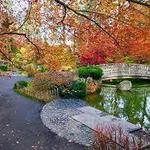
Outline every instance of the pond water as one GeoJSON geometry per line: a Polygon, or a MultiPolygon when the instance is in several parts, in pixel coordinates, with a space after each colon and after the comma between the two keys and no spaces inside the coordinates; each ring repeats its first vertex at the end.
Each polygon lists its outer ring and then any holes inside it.
{"type": "Polygon", "coordinates": [[[118,83],[116,82],[121,82],[117,80],[117,81],[110,82],[112,83],[107,82],[107,87],[105,82],[101,90],[101,91],[95,94],[89,95],[85,98],[88,103],[92,106],[98,109],[116,116],[128,121],[134,124],[138,124],[150,131],[150,82],[148,79],[147,81],[141,80],[136,80],[132,81],[133,85],[133,87],[131,91],[120,91],[115,88],[112,84],[114,85],[118,83]]]}

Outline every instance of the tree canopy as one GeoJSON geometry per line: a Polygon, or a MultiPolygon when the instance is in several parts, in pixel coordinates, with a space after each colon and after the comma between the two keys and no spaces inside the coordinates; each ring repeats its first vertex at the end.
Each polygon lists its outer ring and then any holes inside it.
{"type": "MultiPolygon", "coordinates": [[[[71,62],[76,61],[86,62],[92,64],[93,59],[85,60],[85,58],[90,54],[98,60],[93,63],[119,62],[123,62],[129,59],[139,63],[146,63],[150,61],[150,2],[146,0],[80,0],[0,0],[0,51],[1,57],[14,63],[14,58],[23,46],[32,60],[37,62],[46,64],[46,66],[53,66],[50,58],[55,58],[55,64],[61,64],[59,60],[66,59],[71,62]],[[58,56],[57,60],[54,56],[58,56]],[[63,56],[60,53],[64,52],[63,56]]],[[[27,57],[25,59],[29,61],[27,57]]]]}

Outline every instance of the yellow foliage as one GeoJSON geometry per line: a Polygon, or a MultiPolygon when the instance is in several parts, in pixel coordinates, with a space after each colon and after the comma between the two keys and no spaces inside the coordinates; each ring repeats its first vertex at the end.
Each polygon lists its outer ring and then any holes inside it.
{"type": "Polygon", "coordinates": [[[25,65],[24,70],[27,72],[28,76],[32,76],[31,77],[35,75],[37,72],[38,74],[38,71],[36,67],[34,65],[30,64],[26,66],[25,65]]]}
{"type": "Polygon", "coordinates": [[[41,61],[49,70],[56,71],[68,70],[72,70],[76,68],[76,58],[75,56],[69,48],[64,46],[47,46],[41,61]]]}

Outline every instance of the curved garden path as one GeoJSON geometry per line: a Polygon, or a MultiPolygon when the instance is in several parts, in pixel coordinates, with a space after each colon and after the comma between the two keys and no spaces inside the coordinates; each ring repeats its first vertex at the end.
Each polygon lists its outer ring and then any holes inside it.
{"type": "Polygon", "coordinates": [[[70,143],[66,140],[62,138],[61,138],[52,132],[42,124],[40,117],[40,112],[43,106],[43,104],[33,101],[29,100],[29,99],[15,93],[12,88],[13,88],[14,83],[18,80],[24,80],[27,78],[23,77],[13,77],[10,79],[7,77],[0,77],[0,150],[83,150],[83,148],[80,144],[70,143]]]}

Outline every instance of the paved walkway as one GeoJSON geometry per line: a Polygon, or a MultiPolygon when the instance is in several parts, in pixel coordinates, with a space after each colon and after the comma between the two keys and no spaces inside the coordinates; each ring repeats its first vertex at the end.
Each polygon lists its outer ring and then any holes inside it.
{"type": "Polygon", "coordinates": [[[73,119],[72,116],[81,114],[82,112],[79,110],[77,109],[86,106],[86,102],[85,104],[84,101],[75,99],[58,99],[45,105],[42,110],[41,114],[41,118],[44,125],[57,134],[62,137],[65,137],[69,141],[73,141],[84,145],[89,146],[93,143],[93,135],[92,137],[93,130],[92,130],[80,122],[73,119]]]}
{"type": "MultiPolygon", "coordinates": [[[[93,144],[94,140],[93,131],[98,127],[102,127],[102,128],[114,126],[121,127],[122,130],[128,134],[131,138],[134,137],[139,137],[139,134],[135,134],[137,131],[145,134],[143,130],[141,130],[141,126],[135,125],[124,120],[118,118],[107,113],[105,113],[92,107],[88,106],[87,105],[84,101],[77,99],[58,99],[56,100],[51,102],[45,105],[42,110],[41,114],[41,118],[44,125],[57,134],[62,137],[64,137],[70,141],[73,141],[77,143],[82,144],[86,146],[90,146],[93,144]]],[[[150,142],[150,137],[147,133],[146,135],[142,135],[142,145],[144,146],[148,144],[149,146],[150,142]]]]}
{"type": "Polygon", "coordinates": [[[40,112],[43,106],[44,105],[37,102],[32,101],[24,97],[17,94],[12,90],[14,83],[18,80],[23,80],[26,78],[24,77],[13,77],[10,79],[6,77],[0,77],[0,150],[83,150],[83,147],[81,145],[73,143],[74,142],[69,142],[65,139],[58,136],[43,125],[40,118],[40,112]]]}

